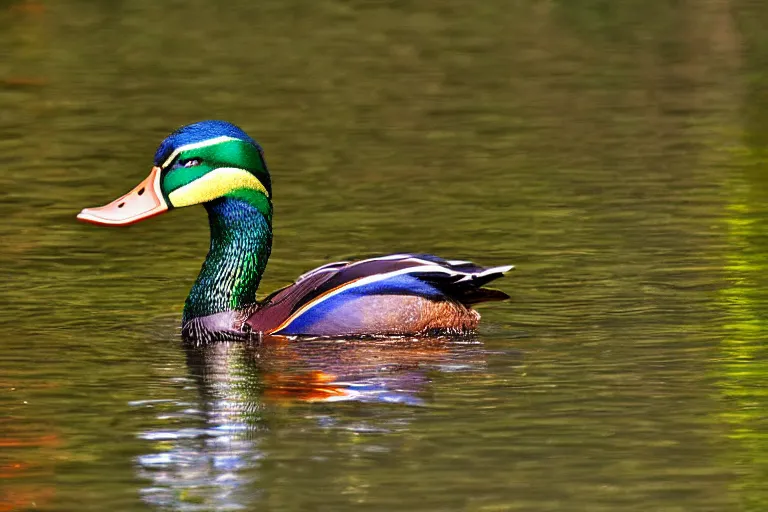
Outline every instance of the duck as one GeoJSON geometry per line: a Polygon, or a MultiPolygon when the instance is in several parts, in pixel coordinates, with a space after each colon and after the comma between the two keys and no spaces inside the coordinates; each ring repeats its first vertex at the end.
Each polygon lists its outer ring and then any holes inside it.
{"type": "Polygon", "coordinates": [[[293,283],[257,300],[257,291],[271,252],[273,204],[272,183],[262,147],[242,129],[226,121],[206,120],[178,128],[162,141],[156,152],[149,176],[128,193],[103,206],[84,208],[77,216],[78,220],[98,226],[128,226],[181,207],[202,205],[207,212],[210,231],[210,248],[186,300],[182,312],[181,333],[183,340],[200,343],[209,341],[249,339],[254,336],[339,337],[446,335],[473,333],[481,317],[473,306],[483,302],[506,300],[509,294],[483,286],[514,269],[513,265],[482,267],[469,261],[446,259],[429,254],[411,253],[392,254],[358,260],[332,262],[304,273],[293,283]]]}

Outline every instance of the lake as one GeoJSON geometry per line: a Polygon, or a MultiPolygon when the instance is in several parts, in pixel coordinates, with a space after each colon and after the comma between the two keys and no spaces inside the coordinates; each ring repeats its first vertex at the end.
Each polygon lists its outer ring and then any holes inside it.
{"type": "Polygon", "coordinates": [[[768,510],[768,120],[768,4],[747,0],[666,1],[662,0],[377,1],[337,0],[263,2],[0,0],[0,467],[0,511],[278,510],[647,511],[768,510]],[[493,284],[512,300],[478,306],[483,318],[476,336],[383,340],[278,340],[185,347],[180,338],[180,311],[209,245],[204,208],[185,208],[125,229],[96,228],[74,220],[81,208],[111,202],[147,176],[157,144],[177,126],[212,117],[237,123],[263,145],[273,179],[275,241],[260,297],[325,262],[398,252],[423,252],[490,265],[516,264],[517,270],[493,284]]]}

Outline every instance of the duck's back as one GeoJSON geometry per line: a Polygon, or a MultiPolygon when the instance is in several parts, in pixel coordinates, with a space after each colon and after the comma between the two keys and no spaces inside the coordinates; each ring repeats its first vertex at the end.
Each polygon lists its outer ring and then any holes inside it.
{"type": "Polygon", "coordinates": [[[293,284],[270,295],[246,321],[244,327],[254,332],[278,335],[336,336],[382,335],[400,335],[428,333],[459,333],[474,330],[481,316],[471,307],[479,302],[509,298],[504,292],[482,288],[487,283],[498,278],[514,267],[508,266],[485,268],[466,261],[445,260],[431,255],[398,254],[354,262],[337,262],[322,266],[303,275],[293,284]]]}

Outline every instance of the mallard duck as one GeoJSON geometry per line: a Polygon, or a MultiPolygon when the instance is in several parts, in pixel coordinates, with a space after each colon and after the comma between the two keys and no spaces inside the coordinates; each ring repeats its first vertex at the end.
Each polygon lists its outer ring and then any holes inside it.
{"type": "Polygon", "coordinates": [[[170,134],[158,147],[150,175],[129,193],[102,207],[85,208],[76,217],[82,221],[103,226],[124,226],[144,220],[174,208],[202,204],[207,210],[210,227],[210,249],[183,308],[182,337],[187,340],[202,341],[248,337],[252,335],[319,336],[414,335],[430,333],[465,333],[475,329],[481,316],[471,307],[479,302],[508,299],[508,294],[481,287],[511,270],[512,265],[484,268],[467,261],[449,260],[426,254],[395,254],[355,261],[340,261],[327,264],[303,274],[292,284],[257,302],[256,293],[271,251],[272,235],[272,184],[261,146],[240,128],[228,122],[209,120],[184,126],[170,134]]]}

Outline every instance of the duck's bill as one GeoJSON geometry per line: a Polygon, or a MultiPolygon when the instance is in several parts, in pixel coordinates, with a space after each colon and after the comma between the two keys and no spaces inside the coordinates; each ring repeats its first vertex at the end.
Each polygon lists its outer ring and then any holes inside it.
{"type": "Polygon", "coordinates": [[[160,188],[160,182],[161,168],[154,167],[148,177],[127,194],[104,206],[83,209],[77,216],[79,220],[97,225],[118,226],[129,225],[162,213],[168,210],[168,206],[160,188]]]}

